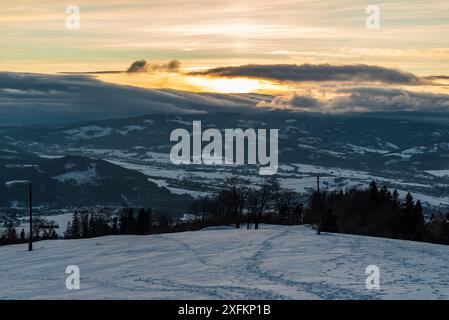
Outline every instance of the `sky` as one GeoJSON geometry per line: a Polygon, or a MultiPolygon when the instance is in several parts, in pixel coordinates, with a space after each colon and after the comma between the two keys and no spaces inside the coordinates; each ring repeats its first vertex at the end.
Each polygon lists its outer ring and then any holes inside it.
{"type": "MultiPolygon", "coordinates": [[[[445,0],[399,0],[389,1],[359,0],[318,1],[314,0],[210,0],[198,1],[176,0],[113,0],[39,1],[19,0],[2,3],[0,10],[0,71],[48,73],[78,73],[91,72],[92,76],[108,82],[152,88],[170,88],[191,91],[234,92],[311,92],[323,87],[322,80],[317,87],[316,82],[283,80],[242,74],[238,76],[227,76],[200,72],[221,67],[233,67],[251,64],[271,66],[281,64],[294,65],[356,65],[363,64],[393,69],[415,74],[419,77],[449,75],[449,3],[445,0]],[[71,16],[65,9],[70,5],[76,5],[80,11],[80,29],[68,29],[65,20],[71,16]],[[365,22],[372,12],[366,11],[371,4],[379,8],[379,28],[368,29],[365,22]],[[144,59],[150,67],[143,72],[126,72],[132,63],[144,59]],[[174,60],[179,61],[179,68],[175,70],[160,67],[174,60]]],[[[407,83],[394,84],[402,89],[438,93],[448,93],[446,78],[439,78],[431,84],[423,82],[419,85],[407,83]]],[[[325,84],[335,85],[335,78],[325,84]]],[[[354,82],[360,78],[356,77],[348,80],[354,82]]]]}

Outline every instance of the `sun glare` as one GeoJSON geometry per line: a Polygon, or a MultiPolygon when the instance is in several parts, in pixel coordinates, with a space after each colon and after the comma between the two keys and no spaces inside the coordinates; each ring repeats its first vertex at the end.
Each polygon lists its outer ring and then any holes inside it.
{"type": "Polygon", "coordinates": [[[269,89],[270,85],[263,82],[259,80],[243,78],[235,78],[229,79],[221,78],[199,77],[187,77],[187,81],[192,85],[200,88],[204,91],[208,91],[222,93],[248,93],[260,91],[265,89],[269,89]]]}
{"type": "Polygon", "coordinates": [[[284,86],[261,80],[245,78],[219,78],[195,76],[188,76],[180,74],[171,74],[167,73],[153,74],[144,73],[140,74],[128,74],[106,74],[96,76],[101,80],[114,83],[156,89],[171,89],[198,92],[233,93],[267,93],[283,91],[285,89],[284,86]]]}

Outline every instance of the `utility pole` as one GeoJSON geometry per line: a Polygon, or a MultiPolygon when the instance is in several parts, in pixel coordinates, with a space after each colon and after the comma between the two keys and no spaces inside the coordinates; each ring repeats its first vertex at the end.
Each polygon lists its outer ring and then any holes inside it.
{"type": "Polygon", "coordinates": [[[29,240],[28,251],[32,251],[33,247],[33,242],[32,244],[33,239],[33,235],[32,220],[32,184],[30,181],[29,186],[29,223],[30,231],[29,240]]]}
{"type": "Polygon", "coordinates": [[[321,177],[317,176],[317,193],[320,194],[320,178],[321,177]]]}

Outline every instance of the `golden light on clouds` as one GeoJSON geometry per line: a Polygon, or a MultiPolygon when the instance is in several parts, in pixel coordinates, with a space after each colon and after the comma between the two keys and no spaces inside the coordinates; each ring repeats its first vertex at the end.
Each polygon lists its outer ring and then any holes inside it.
{"type": "Polygon", "coordinates": [[[280,89],[275,84],[271,84],[266,81],[262,81],[254,79],[242,78],[234,78],[230,79],[224,78],[196,77],[186,76],[186,81],[196,87],[200,88],[201,91],[206,91],[222,93],[240,93],[261,92],[265,92],[268,90],[273,90],[280,89]]]}
{"type": "Polygon", "coordinates": [[[245,78],[235,78],[229,79],[227,78],[197,77],[185,75],[181,73],[164,73],[151,74],[147,73],[131,74],[126,73],[110,74],[99,74],[94,76],[103,81],[146,88],[159,89],[164,89],[169,88],[186,91],[199,92],[234,93],[249,93],[253,92],[268,93],[282,92],[287,89],[285,86],[267,81],[245,78]]]}
{"type": "MultiPolygon", "coordinates": [[[[275,0],[263,2],[259,0],[219,0],[197,1],[169,0],[80,0],[75,3],[79,6],[81,27],[77,30],[66,30],[66,4],[56,0],[18,0],[4,3],[0,12],[0,54],[1,70],[9,71],[50,73],[113,70],[125,70],[133,61],[144,59],[153,62],[180,59],[184,71],[233,65],[258,64],[365,64],[396,68],[422,76],[449,74],[449,7],[447,0],[428,0],[389,1],[379,4],[382,20],[380,30],[367,30],[365,22],[367,3],[359,0],[322,1],[302,0],[275,0]]],[[[294,90],[300,85],[282,84],[247,78],[233,78],[191,77],[183,73],[174,74],[158,73],[139,75],[118,74],[96,75],[100,80],[149,88],[169,88],[192,91],[210,91],[224,93],[247,92],[274,92],[294,90]]],[[[435,91],[448,89],[432,87],[435,91]]]]}

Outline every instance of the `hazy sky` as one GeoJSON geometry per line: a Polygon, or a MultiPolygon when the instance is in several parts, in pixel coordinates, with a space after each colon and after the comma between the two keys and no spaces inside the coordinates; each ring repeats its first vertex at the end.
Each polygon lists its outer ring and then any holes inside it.
{"type": "MultiPolygon", "coordinates": [[[[174,59],[180,60],[184,71],[250,63],[265,64],[287,63],[292,64],[356,64],[360,63],[401,69],[421,76],[449,74],[449,2],[445,0],[400,0],[376,2],[372,0],[269,0],[206,0],[202,1],[172,0],[98,0],[52,1],[48,0],[32,1],[3,1],[0,10],[0,70],[44,72],[77,72],[101,70],[125,70],[134,61],[140,59],[159,62],[174,59]],[[65,10],[67,5],[77,5],[80,9],[80,30],[68,30],[65,25],[66,15],[65,10]],[[380,30],[367,30],[365,22],[368,15],[365,10],[371,3],[380,7],[380,30]]],[[[115,82],[138,82],[144,79],[123,80],[124,76],[114,75],[105,78],[115,82]]],[[[159,86],[176,82],[171,76],[158,76],[159,86]]],[[[189,89],[187,84],[202,86],[200,79],[190,81],[186,80],[184,88],[189,89]]],[[[252,83],[241,80],[240,86],[251,88],[252,83]]]]}

